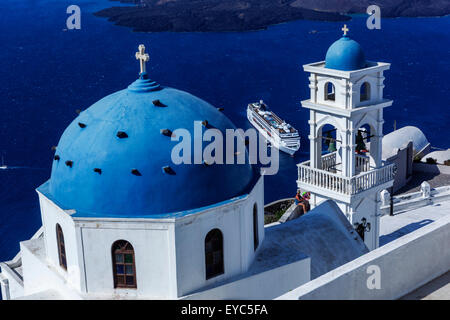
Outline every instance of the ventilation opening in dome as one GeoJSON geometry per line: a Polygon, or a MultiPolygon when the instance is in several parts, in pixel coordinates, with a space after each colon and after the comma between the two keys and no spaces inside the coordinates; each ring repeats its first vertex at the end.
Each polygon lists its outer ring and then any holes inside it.
{"type": "Polygon", "coordinates": [[[162,129],[160,130],[161,134],[163,134],[165,136],[171,137],[172,135],[172,131],[169,129],[162,129]]]}
{"type": "Polygon", "coordinates": [[[140,171],[136,169],[132,169],[131,172],[132,174],[137,176],[141,176],[143,175],[139,172],[140,171]]]}
{"type": "Polygon", "coordinates": [[[124,131],[121,131],[117,132],[117,137],[121,139],[124,138],[128,138],[128,137],[127,133],[123,132],[124,131]]]}
{"type": "Polygon", "coordinates": [[[207,121],[209,120],[204,120],[203,122],[202,120],[202,124],[205,128],[210,129],[216,128],[207,121]]]}
{"type": "Polygon", "coordinates": [[[174,170],[169,166],[165,166],[161,169],[163,169],[163,172],[168,173],[166,174],[174,175],[176,174],[174,170]]]}
{"type": "Polygon", "coordinates": [[[158,98],[157,100],[153,100],[152,102],[154,106],[161,107],[167,107],[167,105],[163,104],[158,98]]]}
{"type": "Polygon", "coordinates": [[[94,172],[98,173],[99,174],[103,173],[101,172],[103,171],[99,168],[94,168],[94,172]]]}
{"type": "Polygon", "coordinates": [[[59,155],[55,155],[54,158],[54,160],[59,161],[60,160],[60,156],[59,155]]]}
{"type": "Polygon", "coordinates": [[[79,122],[78,124],[80,128],[85,128],[86,126],[86,124],[79,122]]]}
{"type": "Polygon", "coordinates": [[[69,160],[64,163],[67,165],[67,166],[72,168],[73,164],[73,161],[69,160]]]}

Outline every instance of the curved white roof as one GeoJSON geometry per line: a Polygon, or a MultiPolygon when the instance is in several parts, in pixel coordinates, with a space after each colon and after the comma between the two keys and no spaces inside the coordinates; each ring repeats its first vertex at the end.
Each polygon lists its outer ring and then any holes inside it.
{"type": "Polygon", "coordinates": [[[403,149],[411,140],[413,143],[413,147],[414,155],[422,151],[429,146],[429,142],[423,133],[419,128],[411,126],[407,126],[391,132],[383,137],[382,146],[382,158],[386,159],[396,154],[398,149],[403,149]]]}
{"type": "Polygon", "coordinates": [[[423,157],[421,161],[425,163],[427,158],[431,158],[436,160],[438,164],[444,164],[444,161],[449,160],[450,160],[450,149],[446,149],[448,150],[441,150],[432,152],[423,157]]]}

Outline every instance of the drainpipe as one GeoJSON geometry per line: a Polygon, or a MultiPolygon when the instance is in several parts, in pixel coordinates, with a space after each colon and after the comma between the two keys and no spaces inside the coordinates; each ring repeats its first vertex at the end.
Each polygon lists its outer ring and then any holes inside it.
{"type": "Polygon", "coordinates": [[[2,299],[5,300],[10,300],[10,294],[9,283],[8,279],[0,274],[0,285],[2,290],[1,291],[3,296],[2,299]]]}
{"type": "Polygon", "coordinates": [[[393,187],[391,187],[390,190],[390,216],[394,216],[393,211],[393,187]]]}

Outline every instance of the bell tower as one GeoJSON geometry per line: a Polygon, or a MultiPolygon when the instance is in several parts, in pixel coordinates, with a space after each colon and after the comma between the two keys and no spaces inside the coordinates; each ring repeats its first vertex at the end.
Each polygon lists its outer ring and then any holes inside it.
{"type": "Polygon", "coordinates": [[[391,106],[394,101],[383,98],[384,79],[383,72],[391,67],[389,63],[367,61],[359,44],[347,36],[348,29],[344,26],[344,36],[328,48],[325,61],[308,64],[303,66],[305,72],[309,72],[310,99],[302,101],[302,108],[309,109],[310,141],[310,160],[299,164],[297,186],[302,190],[311,192],[311,208],[328,199],[334,200],[344,213],[371,251],[379,246],[380,191],[393,185],[395,165],[382,162],[383,112],[384,108],[391,106]],[[334,143],[336,151],[326,153],[323,142],[328,140],[334,143]],[[323,129],[325,125],[332,126],[333,130],[328,130],[326,135],[323,129]],[[334,132],[335,138],[330,137],[330,132],[334,132]]]}

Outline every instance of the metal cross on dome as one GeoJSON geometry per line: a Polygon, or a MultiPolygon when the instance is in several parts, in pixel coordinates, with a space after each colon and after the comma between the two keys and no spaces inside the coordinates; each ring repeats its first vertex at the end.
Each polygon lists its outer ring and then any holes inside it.
{"type": "Polygon", "coordinates": [[[140,60],[140,74],[146,72],[146,62],[150,61],[149,60],[149,54],[147,53],[145,53],[145,46],[142,44],[140,44],[138,48],[139,51],[135,54],[137,60],[140,60]]]}
{"type": "Polygon", "coordinates": [[[350,30],[348,29],[346,24],[343,25],[345,26],[341,29],[344,33],[344,36],[346,36],[348,31],[350,30]]]}

